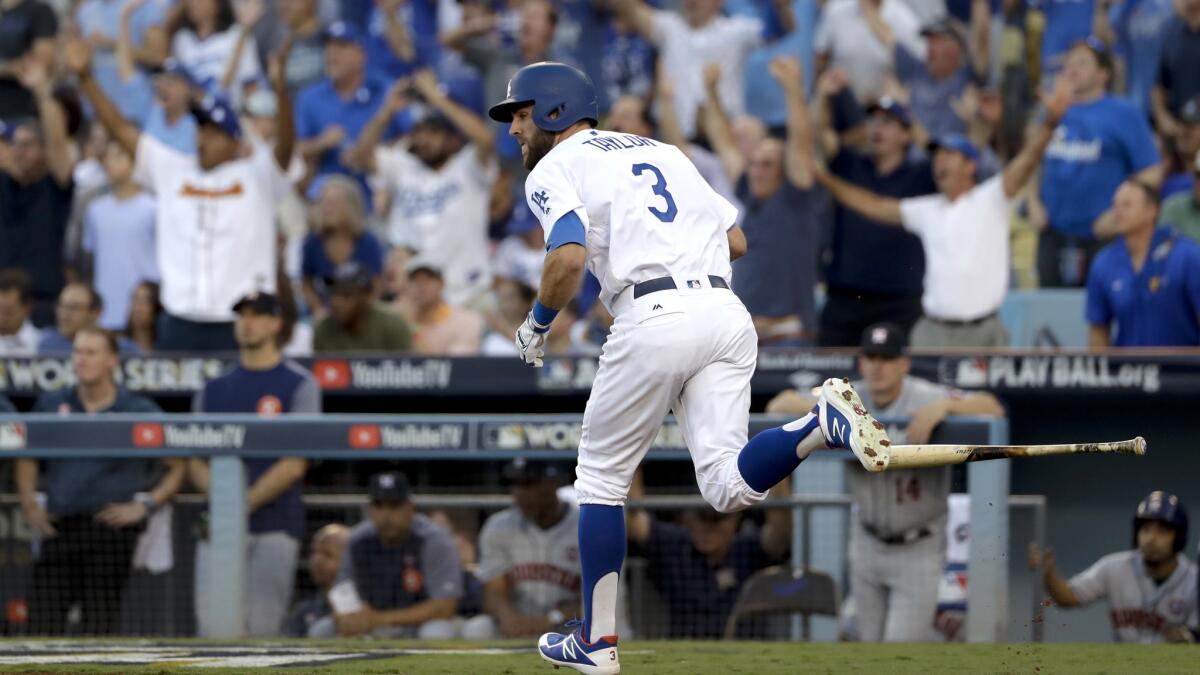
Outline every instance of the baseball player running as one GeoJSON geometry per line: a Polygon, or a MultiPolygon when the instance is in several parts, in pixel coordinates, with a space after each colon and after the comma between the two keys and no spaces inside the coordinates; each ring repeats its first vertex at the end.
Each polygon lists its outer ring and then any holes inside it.
{"type": "Polygon", "coordinates": [[[732,512],[755,504],[817,447],[850,448],[864,465],[883,462],[870,458],[889,443],[884,427],[868,414],[847,380],[827,380],[817,405],[805,417],[747,439],[750,380],[755,367],[757,338],[748,311],[729,289],[730,261],[745,252],[746,243],[733,206],[709,187],[683,152],[671,145],[635,135],[599,131],[595,87],[583,73],[562,63],[542,62],[524,67],[510,79],[507,98],[490,109],[491,118],[509,124],[530,173],[526,183],[527,202],[545,231],[547,251],[538,297],[515,339],[523,362],[540,367],[547,332],[558,311],[577,293],[585,265],[602,283],[601,300],[615,318],[584,414],[575,481],[580,504],[579,535],[584,615],[571,633],[546,633],[538,640],[541,657],[550,663],[597,675],[620,672],[616,623],[618,578],[627,547],[623,506],[634,473],[669,411],[684,430],[702,496],[719,512],[732,512]]]}
{"type": "Polygon", "coordinates": [[[1120,642],[1137,643],[1191,642],[1200,624],[1197,603],[1197,566],[1182,553],[1188,538],[1188,517],[1178,496],[1155,490],[1138,504],[1134,519],[1133,549],[1109,554],[1069,580],[1063,578],[1056,569],[1052,550],[1042,551],[1031,545],[1029,558],[1031,567],[1042,570],[1047,589],[1052,599],[1062,607],[1082,606],[1107,598],[1115,639],[1120,642]]]}

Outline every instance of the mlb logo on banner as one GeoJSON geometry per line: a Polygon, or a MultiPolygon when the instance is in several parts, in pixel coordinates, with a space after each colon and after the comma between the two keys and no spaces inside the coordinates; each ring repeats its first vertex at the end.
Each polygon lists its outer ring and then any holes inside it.
{"type": "Polygon", "coordinates": [[[357,424],[350,427],[348,435],[348,442],[350,447],[354,449],[376,449],[380,447],[381,443],[381,431],[379,425],[369,424],[357,424]]]}
{"type": "Polygon", "coordinates": [[[313,373],[322,389],[330,390],[347,389],[352,385],[352,377],[349,363],[343,360],[319,360],[313,363],[313,373]]]}
{"type": "Polygon", "coordinates": [[[137,423],[133,425],[132,434],[132,442],[135,447],[144,448],[154,448],[163,447],[164,443],[164,432],[162,424],[152,423],[137,423]]]}

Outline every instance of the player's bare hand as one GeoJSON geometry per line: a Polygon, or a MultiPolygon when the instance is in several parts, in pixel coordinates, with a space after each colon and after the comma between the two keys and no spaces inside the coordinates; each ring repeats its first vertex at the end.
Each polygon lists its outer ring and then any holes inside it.
{"type": "Polygon", "coordinates": [[[764,411],[769,414],[803,415],[809,411],[815,403],[815,399],[802,395],[798,390],[790,389],[780,393],[770,400],[764,411]]]}
{"type": "Polygon", "coordinates": [[[1053,569],[1055,564],[1055,555],[1053,549],[1049,548],[1043,549],[1039,548],[1036,543],[1029,543],[1028,559],[1029,565],[1032,570],[1046,570],[1053,569]]]}
{"type": "Polygon", "coordinates": [[[349,637],[368,634],[379,626],[379,613],[371,607],[367,607],[357,612],[346,614],[335,614],[335,625],[339,635],[349,637]]]}
{"type": "Polygon", "coordinates": [[[531,312],[519,328],[515,336],[515,342],[522,360],[525,364],[538,368],[542,367],[545,341],[549,326],[542,326],[535,321],[531,312]]]}
{"type": "Polygon", "coordinates": [[[715,90],[719,83],[721,78],[721,65],[713,63],[705,66],[703,72],[703,79],[706,89],[711,90],[715,90]]]}
{"type": "Polygon", "coordinates": [[[91,59],[91,48],[84,39],[73,37],[66,41],[63,51],[64,63],[71,72],[81,77],[90,73],[91,59]]]}
{"type": "Polygon", "coordinates": [[[49,538],[57,535],[57,531],[53,524],[54,517],[39,505],[34,504],[23,507],[23,514],[32,531],[43,538],[49,538]]]}
{"type": "Polygon", "coordinates": [[[769,74],[786,90],[797,90],[803,88],[803,69],[798,59],[785,56],[778,56],[770,60],[768,67],[769,74]]]}
{"type": "Polygon", "coordinates": [[[147,507],[138,501],[109,504],[95,515],[96,522],[115,528],[127,527],[143,521],[149,514],[147,507]]]}
{"type": "Polygon", "coordinates": [[[911,415],[907,429],[906,437],[908,444],[917,445],[924,444],[928,442],[934,430],[946,417],[948,413],[948,402],[943,400],[933,402],[921,407],[911,415]]]}

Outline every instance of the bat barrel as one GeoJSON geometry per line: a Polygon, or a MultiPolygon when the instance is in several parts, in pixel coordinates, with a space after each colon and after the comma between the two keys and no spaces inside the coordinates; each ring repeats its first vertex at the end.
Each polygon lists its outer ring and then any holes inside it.
{"type": "Polygon", "coordinates": [[[1014,446],[907,445],[891,446],[889,469],[933,467],[971,462],[1013,458],[1079,454],[1122,454],[1145,455],[1147,447],[1145,439],[1139,436],[1133,439],[1114,442],[1014,446]]]}

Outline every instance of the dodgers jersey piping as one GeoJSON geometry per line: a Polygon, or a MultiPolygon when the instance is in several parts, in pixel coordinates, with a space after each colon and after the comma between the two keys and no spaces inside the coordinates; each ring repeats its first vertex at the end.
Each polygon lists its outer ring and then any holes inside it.
{"type": "Polygon", "coordinates": [[[555,225],[563,215],[574,212],[583,223],[586,231],[587,266],[602,284],[602,300],[611,313],[613,298],[629,285],[666,275],[681,279],[703,279],[712,274],[729,281],[731,273],[727,232],[735,224],[738,210],[706,183],[683,152],[671,145],[638,136],[592,129],[577,132],[551,149],[530,173],[525,184],[529,207],[542,223],[549,241],[555,225]]]}

